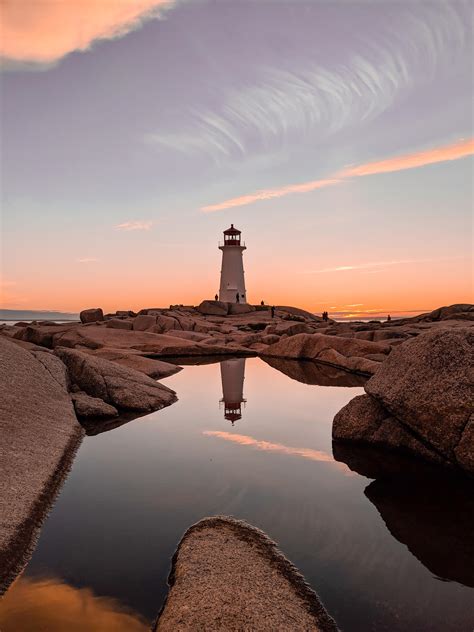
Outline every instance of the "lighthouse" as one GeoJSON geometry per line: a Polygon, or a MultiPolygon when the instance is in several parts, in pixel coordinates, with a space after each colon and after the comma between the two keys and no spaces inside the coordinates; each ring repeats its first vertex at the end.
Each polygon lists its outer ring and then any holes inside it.
{"type": "Polygon", "coordinates": [[[238,358],[223,361],[220,363],[222,386],[223,396],[219,403],[224,405],[224,417],[234,425],[234,422],[242,418],[242,405],[246,403],[243,393],[245,370],[245,358],[238,358]]]}
{"type": "Polygon", "coordinates": [[[219,296],[219,301],[234,303],[247,303],[244,275],[243,260],[243,252],[246,248],[245,244],[241,242],[241,231],[235,228],[232,223],[231,227],[224,231],[224,242],[219,244],[219,248],[222,252],[222,261],[220,285],[219,296]]]}

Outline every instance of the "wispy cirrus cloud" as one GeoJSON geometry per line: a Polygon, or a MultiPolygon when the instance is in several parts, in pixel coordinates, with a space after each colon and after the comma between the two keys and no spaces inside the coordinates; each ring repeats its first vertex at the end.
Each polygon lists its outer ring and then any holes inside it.
{"type": "Polygon", "coordinates": [[[88,50],[95,41],[121,37],[129,32],[138,28],[147,20],[159,17],[165,9],[173,5],[173,0],[135,0],[131,2],[95,0],[69,0],[65,1],[51,0],[42,0],[38,2],[19,2],[15,0],[3,0],[0,5],[0,15],[2,22],[2,42],[0,46],[0,55],[8,64],[29,63],[41,65],[54,63],[69,53],[88,50]]]}
{"type": "Polygon", "coordinates": [[[114,227],[115,230],[122,231],[147,231],[151,229],[154,223],[153,221],[133,220],[131,221],[127,221],[119,224],[114,227]]]}
{"type": "MultiPolygon", "coordinates": [[[[223,81],[223,98],[214,103],[212,109],[207,105],[194,102],[192,108],[183,106],[176,129],[158,130],[145,135],[144,141],[167,151],[171,150],[187,155],[196,155],[218,164],[232,160],[239,160],[262,153],[268,154],[299,142],[318,141],[344,129],[370,121],[390,108],[396,100],[416,86],[430,81],[439,66],[452,63],[464,50],[468,36],[466,6],[461,2],[455,6],[445,3],[418,3],[412,7],[408,4],[398,8],[392,19],[385,19],[370,41],[354,38],[350,56],[322,62],[316,41],[314,49],[306,49],[304,58],[295,56],[274,66],[256,65],[254,78],[241,85],[232,84],[226,91],[223,81]]],[[[332,25],[336,38],[338,25],[332,25]]]]}
{"type": "Polygon", "coordinates": [[[201,208],[202,212],[214,212],[231,208],[248,205],[257,201],[283,197],[295,193],[304,193],[344,182],[352,178],[381,174],[416,168],[432,164],[460,159],[474,154],[474,138],[462,139],[450,144],[430,149],[392,157],[377,161],[367,163],[357,166],[352,166],[337,172],[328,178],[299,184],[285,185],[278,188],[262,190],[249,194],[230,199],[220,203],[208,205],[201,208]]]}
{"type": "Polygon", "coordinates": [[[79,263],[86,264],[99,262],[99,259],[95,257],[84,257],[77,259],[78,264],[79,263]]]}
{"type": "MultiPolygon", "coordinates": [[[[356,271],[368,271],[375,269],[401,265],[431,263],[443,261],[454,261],[466,258],[463,256],[457,256],[455,257],[423,258],[417,259],[403,259],[383,261],[360,263],[348,265],[343,265],[312,270],[308,270],[302,271],[306,274],[313,274],[356,271]]],[[[355,304],[353,305],[346,305],[346,307],[355,307],[362,304],[355,304]]]]}

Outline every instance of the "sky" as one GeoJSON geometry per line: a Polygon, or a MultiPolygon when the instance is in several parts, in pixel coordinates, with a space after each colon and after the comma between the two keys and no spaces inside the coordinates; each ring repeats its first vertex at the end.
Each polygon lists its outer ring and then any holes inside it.
{"type": "Polygon", "coordinates": [[[415,312],[473,300],[473,60],[472,3],[463,1],[313,0],[108,0],[3,0],[1,7],[1,307],[11,309],[52,309],[74,311],[99,305],[106,311],[196,303],[214,296],[219,285],[222,231],[234,223],[242,232],[248,300],[349,314],[415,312]]]}

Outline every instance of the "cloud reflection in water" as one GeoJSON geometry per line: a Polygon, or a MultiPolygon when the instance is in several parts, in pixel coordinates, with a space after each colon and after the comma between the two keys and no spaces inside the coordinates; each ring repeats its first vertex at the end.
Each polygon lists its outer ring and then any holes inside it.
{"type": "Polygon", "coordinates": [[[216,431],[204,430],[203,435],[215,437],[245,446],[249,446],[261,451],[270,452],[274,452],[293,456],[297,456],[314,461],[330,463],[347,475],[352,476],[353,474],[345,464],[335,461],[331,455],[323,451],[300,447],[292,447],[279,443],[274,443],[262,440],[258,440],[248,435],[235,434],[223,431],[216,431]]]}
{"type": "Polygon", "coordinates": [[[127,610],[114,599],[107,597],[98,597],[88,588],[76,588],[65,583],[58,579],[34,579],[26,577],[17,580],[5,595],[0,605],[0,629],[4,632],[17,632],[21,631],[36,632],[44,631],[51,632],[85,632],[147,632],[150,626],[138,615],[127,610]]]}

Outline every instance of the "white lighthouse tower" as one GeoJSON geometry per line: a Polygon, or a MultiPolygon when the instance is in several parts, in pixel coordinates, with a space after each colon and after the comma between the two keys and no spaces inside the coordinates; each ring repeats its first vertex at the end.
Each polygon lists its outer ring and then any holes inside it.
{"type": "Polygon", "coordinates": [[[224,243],[219,245],[219,249],[222,250],[222,261],[220,285],[219,296],[219,300],[224,302],[239,303],[247,303],[244,275],[243,260],[243,252],[246,248],[245,244],[241,242],[241,231],[235,228],[233,223],[230,228],[224,231],[224,243]]]}

